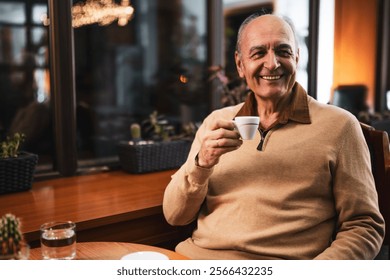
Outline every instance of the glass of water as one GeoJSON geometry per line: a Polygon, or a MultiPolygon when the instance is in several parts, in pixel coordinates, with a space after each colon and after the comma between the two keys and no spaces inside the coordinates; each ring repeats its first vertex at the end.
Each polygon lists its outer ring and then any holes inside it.
{"type": "Polygon", "coordinates": [[[42,225],[40,229],[41,237],[40,235],[41,244],[41,248],[43,259],[48,260],[68,260],[76,258],[76,223],[69,221],[65,222],[49,222],[42,225]]]}

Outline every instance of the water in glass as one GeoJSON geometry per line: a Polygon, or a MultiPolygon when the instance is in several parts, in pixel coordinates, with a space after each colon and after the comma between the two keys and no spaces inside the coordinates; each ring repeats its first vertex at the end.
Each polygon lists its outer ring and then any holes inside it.
{"type": "Polygon", "coordinates": [[[42,255],[44,259],[74,259],[76,255],[76,235],[75,230],[74,226],[58,225],[52,226],[42,230],[41,237],[41,245],[42,255]]]}

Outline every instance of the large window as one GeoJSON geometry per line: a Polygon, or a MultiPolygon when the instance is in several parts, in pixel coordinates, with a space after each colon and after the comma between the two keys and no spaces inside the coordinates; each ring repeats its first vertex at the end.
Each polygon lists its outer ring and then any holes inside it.
{"type": "MultiPolygon", "coordinates": [[[[134,17],[124,26],[118,25],[116,21],[108,25],[91,24],[73,28],[75,93],[59,91],[61,96],[55,96],[62,85],[57,83],[53,73],[49,74],[50,64],[58,69],[68,64],[72,67],[72,61],[61,62],[49,61],[49,53],[53,48],[49,43],[51,34],[44,15],[50,16],[48,0],[0,0],[0,107],[0,124],[1,140],[16,131],[26,133],[27,139],[23,148],[39,155],[38,174],[55,172],[67,164],[67,159],[59,155],[59,151],[65,151],[72,135],[57,133],[63,128],[69,126],[73,118],[65,119],[59,115],[58,100],[67,101],[59,105],[72,112],[68,116],[75,115],[75,134],[76,150],[67,155],[70,163],[76,157],[78,170],[95,166],[114,167],[118,164],[116,145],[119,141],[130,139],[130,123],[143,121],[155,110],[165,115],[172,123],[178,131],[184,123],[201,121],[209,112],[210,98],[207,89],[207,42],[207,1],[177,0],[134,0],[130,3],[135,9],[134,17]]],[[[79,3],[81,0],[74,0],[69,5],[79,3]]],[[[66,24],[67,20],[59,20],[60,24],[66,24]]],[[[69,42],[68,38],[62,37],[63,42],[69,42]]],[[[49,0],[53,5],[59,2],[49,0]]],[[[59,37],[67,35],[57,33],[59,37]]]]}

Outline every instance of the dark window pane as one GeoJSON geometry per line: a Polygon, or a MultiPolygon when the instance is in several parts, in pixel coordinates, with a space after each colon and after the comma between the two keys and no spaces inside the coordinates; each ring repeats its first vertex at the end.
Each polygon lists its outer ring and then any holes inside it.
{"type": "Polygon", "coordinates": [[[52,114],[48,65],[48,53],[47,28],[39,23],[33,23],[27,19],[31,19],[33,15],[25,15],[26,11],[30,11],[34,1],[22,1],[18,3],[7,1],[0,1],[0,48],[0,140],[19,131],[27,136],[23,146],[24,150],[38,154],[39,158],[38,170],[52,170],[53,149],[52,114]],[[9,10],[8,15],[2,14],[9,10]],[[10,9],[11,5],[14,10],[10,9]]]}
{"type": "Polygon", "coordinates": [[[11,26],[7,25],[7,26],[0,24],[0,62],[10,66],[13,65],[13,66],[23,64],[23,55],[26,48],[26,27],[11,26]]]}

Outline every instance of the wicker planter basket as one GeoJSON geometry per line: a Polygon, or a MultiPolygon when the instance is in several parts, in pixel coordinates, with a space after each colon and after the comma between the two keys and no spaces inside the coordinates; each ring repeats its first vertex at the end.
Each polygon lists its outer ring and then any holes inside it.
{"type": "Polygon", "coordinates": [[[130,173],[144,173],[178,168],[185,162],[191,145],[191,141],[179,140],[174,141],[164,142],[155,142],[147,144],[139,144],[135,145],[127,142],[122,142],[118,144],[118,152],[121,165],[123,170],[130,173]]]}
{"type": "Polygon", "coordinates": [[[14,158],[10,158],[0,159],[0,194],[15,192],[23,191],[31,189],[34,174],[36,165],[38,161],[38,155],[25,152],[21,152],[18,157],[14,158]]]}

